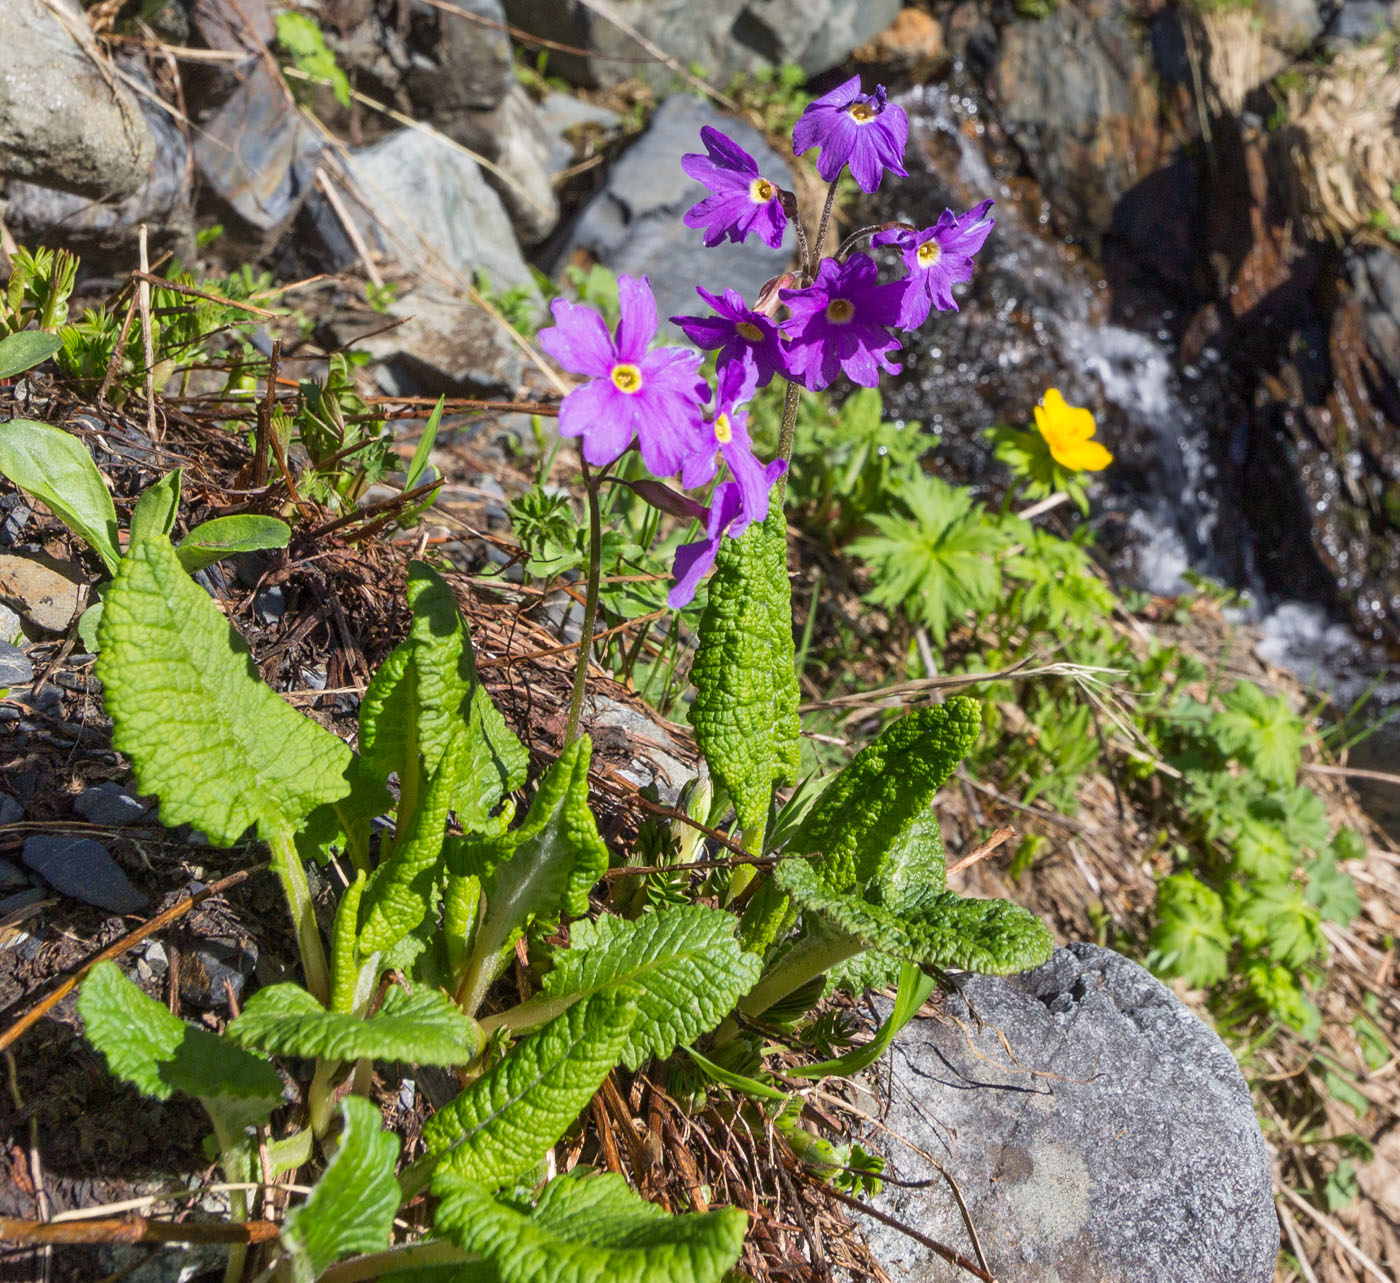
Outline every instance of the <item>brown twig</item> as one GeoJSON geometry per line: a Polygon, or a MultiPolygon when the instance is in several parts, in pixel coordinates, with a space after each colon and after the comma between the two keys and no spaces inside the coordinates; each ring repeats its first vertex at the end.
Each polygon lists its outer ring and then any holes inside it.
{"type": "Polygon", "coordinates": [[[154,351],[151,321],[150,269],[146,226],[143,222],[138,229],[138,239],[140,272],[136,274],[138,282],[137,297],[141,318],[143,349],[145,365],[145,392],[148,436],[153,443],[160,445],[155,398],[154,375],[154,351]]]}
{"type": "Polygon", "coordinates": [[[281,1226],[269,1221],[239,1222],[191,1222],[175,1224],[134,1216],[48,1223],[0,1217],[0,1240],[25,1246],[136,1243],[217,1243],[256,1244],[276,1238],[281,1226]]]}
{"type": "Polygon", "coordinates": [[[281,339],[274,339],[271,351],[265,394],[259,405],[256,426],[252,480],[254,489],[262,489],[267,483],[267,458],[275,405],[277,374],[281,356],[281,339]]]}
{"type": "Polygon", "coordinates": [[[946,873],[951,874],[962,870],[988,857],[1009,840],[1015,837],[1015,831],[1009,827],[1000,827],[968,854],[947,868],[946,873]]]}

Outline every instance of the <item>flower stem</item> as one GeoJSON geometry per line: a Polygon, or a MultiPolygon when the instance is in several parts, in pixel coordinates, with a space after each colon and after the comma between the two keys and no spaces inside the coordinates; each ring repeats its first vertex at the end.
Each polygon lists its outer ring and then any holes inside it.
{"type": "Polygon", "coordinates": [[[810,275],[815,278],[836,196],[838,179],[834,179],[829,185],[817,232],[810,271],[810,275]]]}
{"type": "Polygon", "coordinates": [[[565,747],[577,738],[596,619],[601,568],[601,518],[598,497],[598,488],[585,459],[581,459],[582,473],[587,492],[590,526],[589,564],[583,620],[573,687],[564,737],[565,747]]]}
{"type": "Polygon", "coordinates": [[[280,833],[269,842],[273,857],[272,866],[282,885],[292,919],[308,990],[323,1005],[329,1004],[331,988],[328,964],[303,864],[290,833],[280,833]]]}
{"type": "MultiPolygon", "coordinates": [[[[778,457],[790,464],[794,441],[796,420],[801,387],[795,382],[789,382],[786,389],[777,452],[778,457]]],[[[788,473],[785,471],[774,486],[773,495],[774,501],[781,504],[784,499],[788,473]]]]}

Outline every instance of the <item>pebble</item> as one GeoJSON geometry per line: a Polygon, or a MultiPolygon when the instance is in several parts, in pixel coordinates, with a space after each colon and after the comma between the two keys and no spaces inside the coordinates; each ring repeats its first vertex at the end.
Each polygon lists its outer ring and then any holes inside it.
{"type": "Polygon", "coordinates": [[[0,859],[0,889],[6,889],[17,886],[28,886],[28,880],[20,869],[9,860],[0,859]]]}
{"type": "Polygon", "coordinates": [[[66,630],[82,603],[85,584],[81,570],[71,564],[37,554],[26,556],[0,554],[0,594],[34,626],[47,632],[56,633],[66,630]]]}
{"type": "Polygon", "coordinates": [[[85,789],[74,801],[74,807],[85,819],[94,824],[110,827],[120,827],[137,822],[149,812],[150,805],[139,800],[118,784],[109,781],[85,789]]]}
{"type": "Polygon", "coordinates": [[[202,1008],[225,1008],[228,1002],[228,992],[231,987],[236,1002],[241,999],[247,978],[255,973],[258,956],[256,947],[250,944],[245,946],[231,939],[211,938],[200,942],[198,946],[182,953],[180,969],[180,990],[183,1001],[202,1008]]]}
{"type": "Polygon", "coordinates": [[[0,826],[17,823],[24,818],[24,809],[17,799],[7,793],[0,793],[0,826]]]}
{"type": "Polygon", "coordinates": [[[22,849],[22,861],[60,893],[114,913],[133,913],[147,905],[147,897],[134,887],[103,845],[91,839],[38,835],[26,839],[22,849]]]}
{"type": "Polygon", "coordinates": [[[4,604],[0,602],[0,642],[15,642],[22,637],[21,623],[19,615],[4,604]]]}
{"type": "Polygon", "coordinates": [[[33,670],[31,662],[20,648],[4,640],[0,640],[0,688],[26,685],[33,680],[33,670]]]}

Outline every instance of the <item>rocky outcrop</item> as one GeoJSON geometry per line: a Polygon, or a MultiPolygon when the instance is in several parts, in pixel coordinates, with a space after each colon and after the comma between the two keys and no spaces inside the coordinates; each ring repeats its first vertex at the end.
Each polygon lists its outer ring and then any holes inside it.
{"type": "MultiPolygon", "coordinates": [[[[892,1049],[892,1091],[882,1127],[863,1142],[885,1154],[894,1177],[872,1203],[921,1233],[972,1258],[975,1251],[938,1163],[957,1182],[993,1276],[1023,1283],[1097,1283],[1106,1278],[1152,1283],[1269,1283],[1279,1246],[1269,1160],[1246,1083],[1230,1051],[1168,989],[1135,963],[1093,944],[1072,944],[1036,970],[1011,978],[966,976],[937,1019],[915,1021],[900,1034],[892,1049]]],[[[951,1283],[969,1276],[886,1224],[861,1220],[876,1257],[899,1283],[951,1283]]]]}

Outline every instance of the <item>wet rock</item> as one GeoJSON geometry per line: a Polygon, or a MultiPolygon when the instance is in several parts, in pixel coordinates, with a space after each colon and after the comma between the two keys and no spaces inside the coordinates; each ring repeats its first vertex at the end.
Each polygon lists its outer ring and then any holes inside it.
{"type": "Polygon", "coordinates": [[[86,583],[80,570],[72,564],[38,553],[21,556],[5,554],[0,556],[0,598],[18,612],[24,622],[46,634],[65,631],[76,615],[85,597],[86,583]]]}
{"type": "Polygon", "coordinates": [[[759,67],[795,63],[810,75],[832,68],[894,21],[901,7],[901,0],[711,0],[700,7],[688,0],[615,0],[608,8],[620,21],[615,22],[580,0],[505,0],[506,15],[513,25],[572,47],[591,51],[587,56],[553,51],[549,70],[579,84],[610,85],[638,75],[659,90],[675,89],[679,78],[674,68],[658,61],[637,61],[638,43],[624,31],[624,24],[667,53],[679,67],[699,66],[710,82],[724,87],[736,75],[759,67]]]}
{"type": "Polygon", "coordinates": [[[13,797],[7,793],[0,793],[0,825],[6,825],[20,822],[24,817],[24,810],[21,804],[13,797]]]}
{"type": "Polygon", "coordinates": [[[581,251],[619,273],[647,274],[656,297],[663,332],[675,337],[679,333],[665,321],[670,315],[704,313],[708,309],[695,292],[697,281],[716,294],[733,287],[752,301],[762,284],[787,268],[794,239],[790,226],[781,252],[772,250],[758,238],[706,248],[698,231],[683,226],[683,212],[706,194],[706,189],[683,173],[681,156],[702,150],[698,130],[708,124],[724,131],[755,158],[760,170],[785,187],[792,186],[791,169],[748,123],[724,115],[688,95],[674,95],[658,106],[644,135],[611,167],[604,187],[592,198],[567,236],[561,260],[581,251]]]}
{"type": "MultiPolygon", "coordinates": [[[[933,1156],[957,1181],[993,1275],[1025,1283],[1090,1283],[1108,1277],[1140,1283],[1269,1283],[1279,1246],[1268,1153],[1254,1114],[1249,1090],[1230,1051],[1165,987],[1136,964],[1092,944],[1071,944],[1042,967],[1014,978],[964,976],[942,1019],[915,1021],[899,1035],[892,1050],[894,1088],[885,1127],[873,1138],[899,1180],[928,1182],[916,1190],[888,1183],[872,1205],[972,1257],[961,1215],[936,1169],[887,1135],[903,1136],[933,1156]]],[[[895,1230],[865,1219],[861,1223],[877,1257],[894,1277],[933,1283],[967,1276],[895,1230]]]]}
{"type": "Polygon", "coordinates": [[[1063,3],[1048,18],[1013,23],[1004,28],[988,90],[1000,106],[1000,118],[1053,206],[1092,249],[1111,222],[1114,203],[1128,188],[1156,167],[1164,144],[1158,131],[1156,96],[1148,64],[1120,7],[1089,11],[1063,3]]]}
{"type": "Polygon", "coordinates": [[[947,62],[947,53],[942,26],[935,17],[921,9],[907,7],[900,10],[891,24],[877,34],[875,38],[855,51],[856,60],[894,69],[920,79],[931,74],[947,62]]]}
{"type": "Polygon", "coordinates": [[[0,74],[0,174],[91,197],[125,197],[143,185],[156,145],[134,96],[113,74],[91,33],[82,7],[72,0],[14,0],[5,7],[5,59],[0,74]]]}
{"type": "Polygon", "coordinates": [[[149,227],[151,257],[168,250],[185,259],[193,243],[193,212],[187,174],[188,148],[185,135],[170,114],[155,102],[156,92],[145,73],[143,62],[123,60],[123,75],[145,84],[151,94],[138,97],[139,107],[155,144],[147,171],[138,189],[121,201],[98,200],[27,182],[10,182],[7,187],[6,224],[20,244],[47,243],[59,234],[65,247],[80,255],[86,268],[131,269],[138,227],[143,223],[149,227]]]}
{"type": "Polygon", "coordinates": [[[409,34],[413,63],[406,80],[408,93],[419,116],[435,123],[465,110],[491,109],[500,104],[514,84],[513,56],[500,0],[457,0],[455,13],[424,4],[415,5],[409,34]]]}
{"type": "Polygon", "coordinates": [[[565,93],[555,92],[548,95],[537,107],[539,120],[548,140],[548,169],[551,174],[557,174],[582,159],[592,141],[613,135],[621,128],[621,118],[616,112],[565,93]]]}
{"type": "Polygon", "coordinates": [[[446,284],[471,282],[477,269],[485,272],[496,289],[534,284],[500,199],[486,182],[479,165],[446,140],[420,130],[403,129],[351,154],[346,165],[362,199],[352,212],[370,245],[411,273],[446,284]]]}
{"type": "Polygon", "coordinates": [[[107,781],[86,789],[74,799],[74,808],[90,823],[111,827],[121,827],[138,822],[151,810],[150,804],[141,801],[115,782],[107,781]]]}
{"type": "Polygon", "coordinates": [[[111,912],[121,914],[137,912],[147,904],[147,897],[134,887],[103,845],[90,839],[38,835],[26,838],[22,850],[22,861],[60,893],[111,912]]]}
{"type": "Polygon", "coordinates": [[[195,135],[195,160],[206,196],[227,230],[219,245],[221,253],[257,258],[271,246],[294,217],[311,188],[323,144],[292,101],[284,83],[260,59],[249,64],[236,89],[195,135]]]}
{"type": "Polygon", "coordinates": [[[521,241],[529,246],[541,241],[554,229],[560,210],[550,179],[550,140],[533,99],[520,87],[513,84],[499,104],[491,111],[465,111],[437,117],[439,130],[491,162],[492,167],[483,169],[483,177],[497,192],[521,241]]]}

